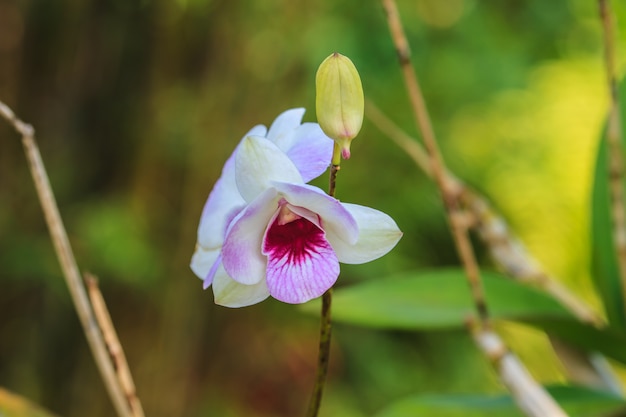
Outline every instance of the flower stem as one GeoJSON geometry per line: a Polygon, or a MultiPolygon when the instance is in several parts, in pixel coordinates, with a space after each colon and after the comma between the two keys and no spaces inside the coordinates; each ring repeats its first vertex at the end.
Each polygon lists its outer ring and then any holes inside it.
{"type": "Polygon", "coordinates": [[[337,142],[334,143],[332,158],[331,163],[331,164],[335,166],[339,166],[341,161],[341,149],[337,142]]]}
{"type": "Polygon", "coordinates": [[[73,302],[87,340],[104,383],[118,416],[123,417],[143,417],[143,411],[135,395],[130,403],[117,376],[117,365],[113,363],[113,358],[108,349],[81,276],[80,271],[75,259],[44,164],[35,139],[35,135],[33,127],[21,121],[6,104],[0,101],[0,116],[8,121],[22,137],[22,142],[34,183],[57,256],[73,302]]]}
{"type": "Polygon", "coordinates": [[[329,189],[328,193],[331,197],[335,197],[336,181],[337,174],[340,169],[341,155],[341,150],[338,144],[334,143],[333,153],[331,165],[329,184],[329,189]]]}
{"type": "MultiPolygon", "coordinates": [[[[323,390],[325,385],[328,368],[330,353],[331,331],[331,315],[332,293],[332,286],[323,294],[322,299],[320,335],[317,370],[315,383],[312,396],[309,405],[306,416],[309,417],[316,417],[319,411],[323,390]]],[[[341,152],[339,147],[335,142],[331,164],[328,193],[331,197],[335,197],[336,183],[337,174],[340,169],[341,152]]]]}
{"type": "Polygon", "coordinates": [[[334,198],[335,194],[335,187],[337,184],[337,173],[341,168],[340,163],[341,165],[341,149],[336,142],[333,148],[333,158],[331,162],[330,169],[330,180],[328,186],[328,195],[334,198]]]}
{"type": "Polygon", "coordinates": [[[328,368],[330,353],[331,331],[331,317],[332,287],[323,294],[322,299],[320,334],[318,361],[316,380],[306,417],[317,417],[319,410],[328,368]]]}
{"type": "Polygon", "coordinates": [[[340,169],[340,165],[338,165],[332,164],[331,167],[329,185],[329,189],[328,193],[331,197],[335,197],[336,181],[337,174],[340,169]]]}

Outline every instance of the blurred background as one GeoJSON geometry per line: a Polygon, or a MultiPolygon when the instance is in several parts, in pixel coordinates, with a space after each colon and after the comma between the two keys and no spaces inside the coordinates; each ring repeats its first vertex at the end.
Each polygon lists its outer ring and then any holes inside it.
{"type": "MultiPolygon", "coordinates": [[[[349,56],[360,70],[366,96],[410,134],[417,136],[381,4],[372,0],[271,0],[242,2],[219,0],[0,0],[0,98],[34,128],[80,267],[97,275],[133,372],[147,416],[302,416],[313,384],[318,338],[318,319],[274,300],[237,310],[214,306],[211,290],[205,291],[188,266],[194,248],[200,211],[224,163],[243,134],[255,124],[269,125],[285,108],[306,107],[305,121],[314,121],[314,77],[318,64],[334,50],[349,56]]],[[[414,59],[445,158],[454,172],[488,196],[543,265],[591,303],[597,303],[589,277],[589,207],[590,175],[607,102],[597,5],[587,0],[559,1],[398,0],[414,59]]],[[[0,386],[31,399],[62,417],[114,415],[70,300],[46,228],[18,136],[0,120],[0,386]]],[[[494,374],[464,332],[409,333],[372,331],[338,324],[334,329],[330,381],[323,400],[322,415],[367,417],[396,399],[417,392],[468,392],[500,390],[494,374]]],[[[375,207],[393,216],[405,235],[394,252],[367,265],[343,266],[339,285],[388,277],[398,272],[458,264],[436,189],[407,156],[367,120],[338,178],[337,196],[344,201],[375,207]]],[[[517,350],[544,382],[561,380],[559,364],[547,355],[547,343],[541,334],[519,325],[501,329],[517,350]]],[[[626,4],[615,0],[619,24],[626,22],[626,4]]],[[[480,245],[477,251],[485,268],[491,265],[480,245]]],[[[624,37],[619,35],[618,56],[624,56],[624,37]]],[[[326,175],[314,183],[326,189],[326,175]]]]}

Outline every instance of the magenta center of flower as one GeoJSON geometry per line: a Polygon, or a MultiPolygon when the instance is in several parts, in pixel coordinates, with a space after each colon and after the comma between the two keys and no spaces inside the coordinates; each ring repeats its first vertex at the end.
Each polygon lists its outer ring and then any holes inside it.
{"type": "Polygon", "coordinates": [[[303,207],[292,206],[284,200],[279,203],[279,210],[265,234],[263,244],[262,253],[267,256],[267,269],[266,274],[267,284],[270,294],[276,299],[290,303],[302,303],[321,295],[335,283],[339,273],[339,265],[336,255],[328,241],[321,225],[321,220],[317,214],[303,207]]]}
{"type": "Polygon", "coordinates": [[[317,225],[290,210],[285,204],[280,208],[280,212],[267,232],[264,244],[263,253],[267,254],[270,253],[273,257],[286,258],[288,263],[300,263],[310,256],[310,252],[317,252],[317,248],[326,245],[324,233],[317,225]]]}

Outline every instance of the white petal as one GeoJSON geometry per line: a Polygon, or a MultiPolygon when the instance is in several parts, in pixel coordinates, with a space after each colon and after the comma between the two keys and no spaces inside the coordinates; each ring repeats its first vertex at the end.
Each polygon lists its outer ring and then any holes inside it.
{"type": "Polygon", "coordinates": [[[192,258],[190,266],[192,270],[200,279],[204,280],[207,276],[211,268],[219,256],[220,252],[220,249],[207,250],[198,244],[192,258]]]}
{"type": "Polygon", "coordinates": [[[235,174],[235,156],[243,141],[248,135],[263,136],[267,133],[267,128],[262,125],[256,125],[241,139],[236,148],[226,162],[224,166],[220,177],[214,186],[207,200],[203,209],[198,229],[198,243],[205,248],[217,248],[222,245],[226,229],[229,223],[235,216],[245,205],[245,201],[241,196],[237,188],[235,174]]]}
{"type": "Polygon", "coordinates": [[[223,169],[221,177],[218,180],[212,190],[203,209],[198,230],[198,243],[205,248],[218,248],[222,245],[226,229],[229,223],[245,205],[245,201],[241,196],[237,188],[235,180],[235,152],[227,161],[223,169]]]}
{"type": "Polygon", "coordinates": [[[284,136],[300,126],[302,118],[305,112],[305,108],[294,108],[281,113],[273,122],[266,136],[271,141],[275,143],[281,150],[285,151],[287,149],[282,146],[286,138],[284,136]]]}
{"type": "Polygon", "coordinates": [[[220,266],[213,280],[213,288],[215,303],[226,307],[237,308],[252,305],[261,302],[270,296],[269,291],[267,288],[266,281],[262,279],[259,283],[252,285],[245,285],[231,279],[227,274],[222,266],[220,266]]]}
{"type": "Polygon", "coordinates": [[[368,207],[346,203],[341,203],[351,214],[358,224],[359,231],[358,240],[355,244],[351,245],[340,239],[336,239],[328,233],[328,239],[336,253],[340,262],[350,264],[359,264],[371,261],[383,256],[391,250],[397,243],[402,236],[402,233],[393,219],[385,213],[379,211],[368,207]]]}
{"type": "Polygon", "coordinates": [[[243,284],[250,285],[255,284],[265,279],[267,259],[262,253],[262,243],[264,234],[270,221],[278,208],[279,195],[273,187],[263,193],[249,205],[232,223],[227,234],[222,250],[222,262],[226,271],[230,277],[243,284]]]}
{"type": "Polygon", "coordinates": [[[274,186],[285,198],[291,205],[305,208],[315,213],[320,216],[323,229],[327,233],[345,240],[346,244],[356,243],[358,237],[359,231],[357,223],[348,210],[337,200],[329,196],[320,189],[311,185],[303,184],[292,184],[273,182],[274,186]]]}
{"type": "Polygon", "coordinates": [[[248,136],[243,141],[235,156],[235,176],[237,187],[241,195],[247,202],[251,201],[264,191],[271,187],[271,181],[279,181],[291,183],[302,183],[302,178],[298,170],[287,156],[271,142],[263,138],[255,136],[248,136]]]}
{"type": "Polygon", "coordinates": [[[263,125],[260,125],[260,124],[255,126],[246,133],[243,137],[240,142],[248,136],[258,136],[265,137],[265,136],[267,132],[267,128],[263,125]]]}

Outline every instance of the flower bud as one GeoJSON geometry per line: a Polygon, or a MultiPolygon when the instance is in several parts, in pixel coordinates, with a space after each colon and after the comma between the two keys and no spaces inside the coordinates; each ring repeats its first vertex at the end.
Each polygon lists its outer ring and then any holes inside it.
{"type": "Polygon", "coordinates": [[[333,53],[322,62],[318,69],[316,76],[316,110],[318,122],[324,133],[335,141],[341,152],[341,156],[345,159],[350,158],[350,142],[359,132],[362,125],[364,110],[364,96],[361,81],[357,69],[349,58],[338,53],[333,53]]]}

